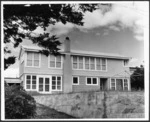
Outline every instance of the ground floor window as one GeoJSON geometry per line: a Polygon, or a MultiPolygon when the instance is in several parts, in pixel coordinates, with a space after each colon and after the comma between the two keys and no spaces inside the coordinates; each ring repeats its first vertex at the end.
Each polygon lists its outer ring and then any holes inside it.
{"type": "Polygon", "coordinates": [[[52,90],[55,91],[61,91],[62,89],[62,80],[61,76],[52,76],[52,90]]]}
{"type": "Polygon", "coordinates": [[[86,81],[86,85],[98,85],[98,81],[96,77],[87,77],[86,81]]]}
{"type": "Polygon", "coordinates": [[[129,90],[129,80],[127,79],[113,78],[111,79],[110,88],[112,90],[129,90]]]}
{"type": "Polygon", "coordinates": [[[79,85],[79,77],[75,76],[73,76],[73,85],[79,85]]]}
{"type": "Polygon", "coordinates": [[[29,90],[35,90],[36,89],[37,79],[36,81],[36,76],[32,75],[26,75],[26,89],[29,90]]]}

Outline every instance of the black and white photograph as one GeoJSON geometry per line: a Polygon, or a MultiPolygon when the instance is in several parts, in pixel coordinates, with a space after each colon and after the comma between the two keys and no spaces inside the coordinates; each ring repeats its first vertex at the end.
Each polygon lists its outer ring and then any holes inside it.
{"type": "Polygon", "coordinates": [[[103,121],[110,120],[114,121],[123,120],[149,120],[149,1],[1,1],[1,120],[14,121],[36,121],[40,120],[43,121],[66,120],[75,121],[79,120],[90,121],[103,121]]]}

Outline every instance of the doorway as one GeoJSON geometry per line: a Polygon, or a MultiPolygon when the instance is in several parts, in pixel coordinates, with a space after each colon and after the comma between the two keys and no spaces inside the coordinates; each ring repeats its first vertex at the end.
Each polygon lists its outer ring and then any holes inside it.
{"type": "Polygon", "coordinates": [[[38,79],[38,91],[41,93],[50,93],[51,91],[51,86],[50,77],[43,76],[39,76],[38,79]]]}
{"type": "Polygon", "coordinates": [[[100,78],[100,90],[107,90],[108,89],[107,84],[107,80],[109,79],[105,78],[100,78]]]}

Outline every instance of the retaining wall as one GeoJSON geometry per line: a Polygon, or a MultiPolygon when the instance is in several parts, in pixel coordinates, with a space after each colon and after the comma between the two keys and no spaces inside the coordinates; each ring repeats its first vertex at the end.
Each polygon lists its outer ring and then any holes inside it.
{"type": "Polygon", "coordinates": [[[39,103],[62,112],[64,112],[70,115],[80,118],[144,118],[144,93],[142,92],[112,92],[108,91],[110,92],[91,92],[71,93],[64,94],[46,95],[42,95],[34,96],[34,97],[38,104],[39,103]]]}

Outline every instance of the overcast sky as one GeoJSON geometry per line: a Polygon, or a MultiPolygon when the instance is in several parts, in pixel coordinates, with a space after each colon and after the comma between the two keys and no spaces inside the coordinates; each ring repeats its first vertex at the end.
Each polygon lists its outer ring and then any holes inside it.
{"type": "MultiPolygon", "coordinates": [[[[143,63],[144,59],[144,44],[146,40],[144,40],[144,30],[145,30],[149,27],[147,19],[148,19],[149,11],[149,3],[140,1],[140,2],[117,3],[113,3],[112,10],[104,14],[102,13],[106,10],[108,10],[108,8],[101,6],[101,9],[96,10],[93,12],[86,12],[84,18],[84,26],[80,27],[67,22],[66,26],[59,22],[54,26],[50,26],[47,30],[53,34],[57,34],[60,38],[60,40],[62,43],[67,35],[70,38],[71,42],[71,48],[76,50],[91,51],[109,53],[113,53],[120,54],[120,55],[132,57],[132,59],[130,62],[130,66],[138,66],[143,63]]],[[[18,62],[15,63],[15,64],[11,66],[5,71],[4,72],[4,76],[8,77],[14,77],[18,76],[19,69],[18,62]]],[[[11,48],[13,49],[13,54],[14,54],[18,56],[19,50],[19,48],[15,49],[11,48]]],[[[25,40],[22,44],[28,45],[32,45],[31,41],[25,40]]],[[[35,32],[40,32],[39,30],[35,32]]]]}

